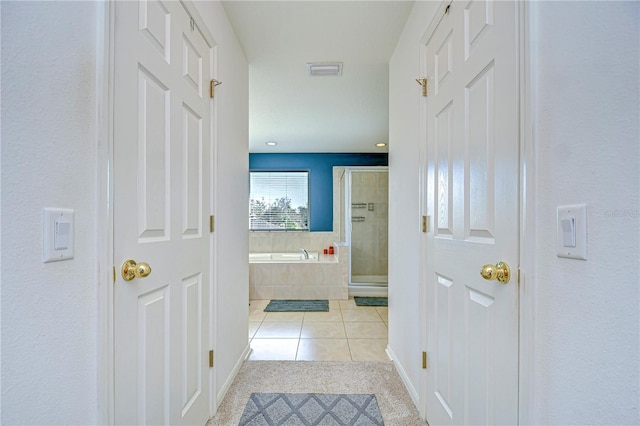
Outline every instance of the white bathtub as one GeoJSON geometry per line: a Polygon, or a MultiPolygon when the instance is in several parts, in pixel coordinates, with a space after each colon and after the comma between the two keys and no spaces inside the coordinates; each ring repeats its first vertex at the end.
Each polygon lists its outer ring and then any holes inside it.
{"type": "Polygon", "coordinates": [[[249,253],[249,263],[299,263],[318,262],[319,256],[319,252],[309,252],[308,254],[309,258],[307,260],[302,252],[295,253],[249,253]]]}

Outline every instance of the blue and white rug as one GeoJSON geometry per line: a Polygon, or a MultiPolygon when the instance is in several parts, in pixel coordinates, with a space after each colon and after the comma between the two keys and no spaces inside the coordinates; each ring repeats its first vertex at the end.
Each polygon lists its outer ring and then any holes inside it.
{"type": "Polygon", "coordinates": [[[375,396],[371,394],[319,394],[311,393],[303,394],[281,393],[252,393],[240,421],[239,426],[248,426],[303,425],[307,426],[316,425],[323,425],[376,426],[384,424],[375,396]]]}

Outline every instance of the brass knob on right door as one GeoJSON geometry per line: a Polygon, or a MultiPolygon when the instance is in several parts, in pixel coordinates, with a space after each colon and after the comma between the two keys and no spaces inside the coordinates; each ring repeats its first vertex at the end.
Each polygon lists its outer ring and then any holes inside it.
{"type": "Polygon", "coordinates": [[[490,281],[492,280],[496,280],[503,284],[507,284],[510,279],[510,269],[507,263],[503,262],[499,262],[495,265],[488,264],[483,266],[480,272],[481,276],[485,279],[490,281]]]}

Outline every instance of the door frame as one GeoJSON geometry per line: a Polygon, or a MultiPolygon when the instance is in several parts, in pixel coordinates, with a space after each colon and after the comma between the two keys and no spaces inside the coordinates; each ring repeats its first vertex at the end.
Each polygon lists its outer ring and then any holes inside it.
{"type": "MultiPolygon", "coordinates": [[[[97,143],[96,164],[96,225],[97,315],[98,319],[96,353],[98,406],[97,421],[101,424],[114,424],[115,417],[114,314],[114,284],[117,271],[114,262],[114,214],[113,210],[114,190],[114,126],[115,24],[115,12],[116,2],[108,0],[100,0],[96,7],[96,112],[96,139],[97,143]]],[[[187,12],[194,20],[210,48],[211,57],[210,79],[217,73],[217,45],[204,20],[191,0],[179,0],[187,12]]],[[[217,159],[217,124],[217,112],[214,105],[210,110],[211,142],[210,156],[211,168],[210,185],[212,193],[210,209],[213,215],[217,199],[217,170],[215,166],[217,159]]],[[[210,334],[209,349],[216,349],[216,335],[217,313],[214,302],[217,289],[217,278],[214,270],[216,262],[215,255],[210,260],[210,299],[208,303],[210,311],[210,334]]],[[[209,418],[213,417],[217,411],[215,367],[210,369],[209,384],[209,418]]],[[[211,236],[211,253],[214,254],[217,247],[217,237],[214,232],[211,236]]]]}
{"type": "MultiPolygon", "coordinates": [[[[530,424],[532,419],[533,389],[535,342],[535,256],[536,250],[535,229],[536,199],[535,195],[537,171],[536,154],[536,141],[533,133],[537,100],[532,85],[535,81],[535,69],[531,66],[535,61],[535,52],[532,45],[532,29],[536,13],[536,5],[529,2],[514,1],[516,9],[516,30],[518,39],[516,45],[517,88],[518,92],[519,171],[519,267],[518,314],[519,318],[518,355],[518,424],[530,424]]],[[[419,190],[420,216],[428,214],[427,205],[427,178],[428,160],[426,150],[427,126],[423,118],[428,113],[424,99],[420,97],[419,118],[419,190]]],[[[420,77],[426,76],[426,44],[438,26],[450,1],[442,0],[419,42],[420,59],[419,64],[420,77]]],[[[426,351],[427,344],[426,311],[428,304],[426,265],[422,261],[419,266],[420,334],[420,345],[426,351]]],[[[418,411],[421,417],[427,421],[427,370],[422,370],[419,385],[418,411]]],[[[421,258],[427,257],[427,233],[421,233],[419,248],[421,258]]],[[[430,233],[433,225],[428,223],[430,233]]]]}

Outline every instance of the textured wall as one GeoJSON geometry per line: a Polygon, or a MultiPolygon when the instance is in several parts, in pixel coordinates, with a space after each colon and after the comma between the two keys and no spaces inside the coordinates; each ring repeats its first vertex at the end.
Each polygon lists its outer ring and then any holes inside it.
{"type": "Polygon", "coordinates": [[[216,395],[219,399],[234,369],[247,345],[249,285],[248,266],[248,240],[247,236],[248,210],[248,65],[243,51],[236,38],[220,2],[195,2],[217,43],[217,79],[225,83],[216,90],[217,129],[216,188],[214,207],[216,218],[216,246],[213,252],[217,282],[217,292],[213,301],[219,322],[214,324],[216,336],[216,395]]]}
{"type": "Polygon", "coordinates": [[[532,86],[538,89],[537,125],[535,129],[537,149],[536,231],[535,312],[535,362],[533,424],[636,424],[640,422],[638,407],[640,314],[639,299],[640,180],[639,125],[639,2],[534,2],[533,61],[537,75],[532,86]],[[584,202],[588,207],[588,261],[556,258],[556,206],[584,202]]]}
{"type": "Polygon", "coordinates": [[[422,351],[419,319],[420,301],[419,264],[420,260],[419,205],[419,151],[420,105],[421,99],[415,80],[420,74],[419,42],[439,3],[419,1],[415,4],[390,63],[390,68],[389,203],[389,345],[397,357],[397,361],[405,371],[411,384],[411,393],[417,394],[420,383],[421,371],[418,359],[422,351]]]}
{"type": "Polygon", "coordinates": [[[96,2],[2,2],[0,6],[2,23],[2,264],[2,410],[0,422],[6,424],[95,424],[97,420],[97,368],[96,361],[97,323],[95,198],[96,154],[95,88],[96,26],[96,2]],[[42,210],[45,206],[75,209],[75,256],[73,260],[44,264],[42,260],[42,210]]]}
{"type": "Polygon", "coordinates": [[[248,345],[247,332],[249,325],[249,244],[247,236],[247,225],[249,221],[249,202],[246,195],[249,191],[249,134],[249,112],[248,65],[242,48],[238,42],[226,14],[219,1],[195,2],[217,44],[217,79],[225,83],[216,90],[217,120],[216,124],[217,140],[216,175],[214,209],[216,216],[216,245],[213,252],[217,286],[213,302],[217,320],[216,329],[216,395],[219,399],[223,388],[232,377],[233,370],[248,345]]]}

